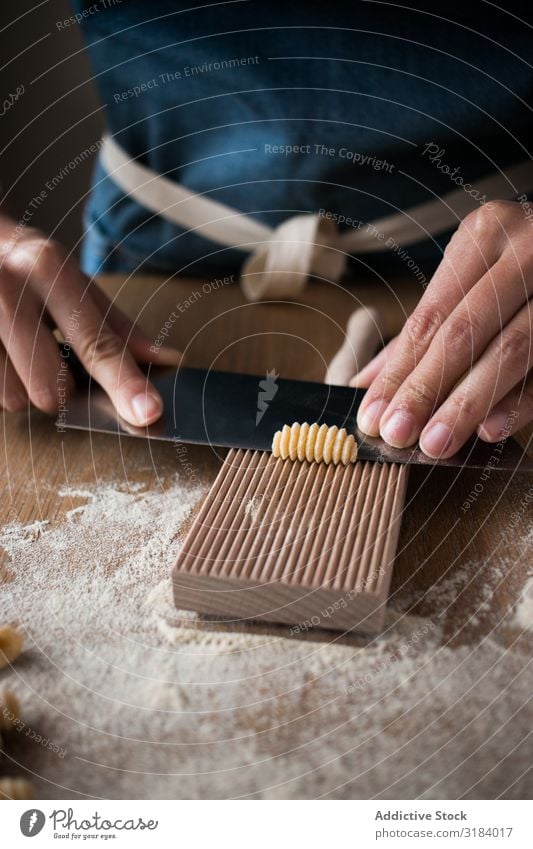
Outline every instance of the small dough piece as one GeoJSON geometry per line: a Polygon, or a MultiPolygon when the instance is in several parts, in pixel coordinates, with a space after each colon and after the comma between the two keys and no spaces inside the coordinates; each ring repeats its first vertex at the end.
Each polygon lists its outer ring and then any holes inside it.
{"type": "Polygon", "coordinates": [[[282,430],[279,434],[280,439],[279,444],[279,456],[284,460],[288,459],[289,455],[289,451],[291,432],[291,428],[287,425],[285,425],[282,430]]]}
{"type": "Polygon", "coordinates": [[[20,718],[20,706],[17,698],[11,691],[7,689],[0,693],[0,732],[9,732],[14,728],[16,723],[20,718]]]}
{"type": "Polygon", "coordinates": [[[306,459],[306,449],[308,441],[310,428],[309,424],[306,422],[300,426],[297,453],[298,460],[302,462],[306,459]]]}
{"type": "Polygon", "coordinates": [[[328,426],[324,424],[319,427],[319,429],[316,438],[313,454],[313,458],[316,462],[320,462],[324,460],[324,447],[326,438],[328,431],[328,426]]]}
{"type": "Polygon", "coordinates": [[[277,458],[313,462],[321,462],[347,465],[356,461],[357,457],[357,444],[353,435],[347,433],[345,428],[339,429],[336,425],[329,427],[325,424],[314,423],[310,425],[306,422],[302,424],[296,422],[291,425],[284,425],[283,429],[274,434],[272,445],[272,455],[277,458]]]}
{"type": "Polygon", "coordinates": [[[20,654],[22,647],[23,639],[21,634],[9,625],[0,627],[0,669],[11,664],[14,659],[20,654]]]}
{"type": "Polygon", "coordinates": [[[272,448],[272,452],[276,458],[281,456],[281,451],[282,431],[276,431],[273,440],[272,448]]]}
{"type": "Polygon", "coordinates": [[[357,460],[358,448],[356,443],[354,437],[350,435],[347,437],[342,446],[341,457],[341,462],[345,465],[353,463],[357,460]]]}
{"type": "Polygon", "coordinates": [[[8,777],[0,779],[0,800],[28,800],[33,798],[33,791],[31,783],[22,778],[13,778],[8,777]]]}

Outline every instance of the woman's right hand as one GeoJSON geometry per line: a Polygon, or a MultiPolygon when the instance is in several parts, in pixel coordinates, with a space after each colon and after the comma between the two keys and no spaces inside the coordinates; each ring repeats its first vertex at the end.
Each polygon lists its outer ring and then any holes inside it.
{"type": "Polygon", "coordinates": [[[181,355],[174,348],[160,347],[155,354],[150,341],[107,297],[100,288],[81,271],[60,245],[33,228],[19,233],[13,221],[2,216],[0,220],[0,405],[8,411],[22,410],[30,402],[43,411],[54,413],[59,407],[58,376],[64,373],[59,349],[53,334],[55,327],[68,340],[84,367],[108,394],[120,416],[132,425],[143,426],[158,420],[163,407],[159,393],[147,380],[137,363],[154,361],[161,365],[178,365],[181,355]]]}

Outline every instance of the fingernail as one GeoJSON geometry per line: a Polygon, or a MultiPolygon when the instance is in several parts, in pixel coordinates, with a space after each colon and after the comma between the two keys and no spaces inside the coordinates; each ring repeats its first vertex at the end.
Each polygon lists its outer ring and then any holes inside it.
{"type": "Polygon", "coordinates": [[[440,422],[436,422],[428,427],[428,429],[422,433],[420,440],[420,447],[424,453],[433,458],[439,458],[452,445],[453,439],[453,434],[448,426],[440,422]]]}
{"type": "Polygon", "coordinates": [[[495,412],[488,415],[483,423],[479,425],[477,432],[481,439],[488,442],[496,442],[508,434],[509,428],[509,417],[506,412],[495,412]]]}
{"type": "Polygon", "coordinates": [[[162,411],[162,401],[159,395],[152,392],[146,392],[137,395],[132,399],[131,404],[132,409],[135,420],[138,425],[143,425],[148,424],[158,418],[162,411]]]}
{"type": "Polygon", "coordinates": [[[395,410],[381,427],[380,432],[381,436],[386,442],[394,447],[402,448],[414,443],[418,434],[418,429],[417,424],[412,414],[404,410],[395,410]]]}
{"type": "Polygon", "coordinates": [[[364,409],[360,409],[357,416],[357,423],[360,430],[370,436],[379,436],[379,423],[382,416],[388,406],[387,402],[382,400],[378,400],[371,403],[364,409]]]}

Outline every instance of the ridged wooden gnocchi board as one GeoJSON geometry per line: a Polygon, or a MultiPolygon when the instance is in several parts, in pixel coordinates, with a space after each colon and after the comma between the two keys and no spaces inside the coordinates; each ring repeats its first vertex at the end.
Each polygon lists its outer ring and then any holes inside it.
{"type": "Polygon", "coordinates": [[[383,623],[405,495],[408,470],[404,465],[357,462],[347,467],[277,459],[264,452],[231,449],[186,538],[173,573],[175,606],[239,620],[262,620],[307,628],[316,627],[371,634],[379,631],[383,623]]]}

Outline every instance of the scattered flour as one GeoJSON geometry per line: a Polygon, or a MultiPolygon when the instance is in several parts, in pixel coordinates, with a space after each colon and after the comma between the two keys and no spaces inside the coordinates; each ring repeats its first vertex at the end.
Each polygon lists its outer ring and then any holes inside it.
{"type": "Polygon", "coordinates": [[[185,489],[176,482],[165,491],[143,493],[140,485],[131,485],[125,490],[109,485],[91,489],[61,489],[59,495],[72,503],[81,499],[86,502],[67,511],[64,522],[53,528],[49,522],[34,522],[28,525],[10,524],[0,534],[0,544],[10,556],[18,578],[9,592],[11,608],[7,618],[19,620],[30,633],[46,632],[46,639],[52,639],[56,631],[78,640],[83,624],[98,619],[100,629],[112,628],[126,634],[137,625],[140,607],[145,603],[146,584],[169,574],[178,549],[177,538],[180,527],[202,494],[202,489],[185,489]],[[35,610],[35,594],[39,594],[43,603],[39,612],[35,610]],[[29,583],[33,592],[27,592],[29,583]]]}
{"type": "Polygon", "coordinates": [[[530,578],[525,585],[521,596],[515,608],[514,623],[517,627],[529,630],[533,630],[533,578],[530,578]]]}
{"type": "MultiPolygon", "coordinates": [[[[238,629],[174,608],[169,576],[187,519],[204,492],[176,478],[154,491],[112,484],[60,490],[68,511],[61,521],[9,525],[0,532],[0,543],[9,554],[10,581],[4,584],[0,600],[0,621],[18,622],[25,635],[25,653],[0,680],[16,692],[22,704],[24,721],[66,751],[64,759],[15,733],[9,753],[12,762],[33,771],[37,798],[110,797],[114,798],[325,797],[436,798],[526,797],[530,753],[522,743],[529,727],[528,700],[532,691],[526,656],[487,636],[473,645],[449,646],[438,614],[469,586],[473,566],[467,563],[427,594],[419,616],[398,607],[389,609],[386,628],[378,638],[342,637],[324,632],[301,639],[280,628],[238,629]]],[[[531,622],[532,588],[518,606],[516,616],[531,622]]],[[[477,605],[491,604],[493,582],[476,594],[477,605]]]]}

